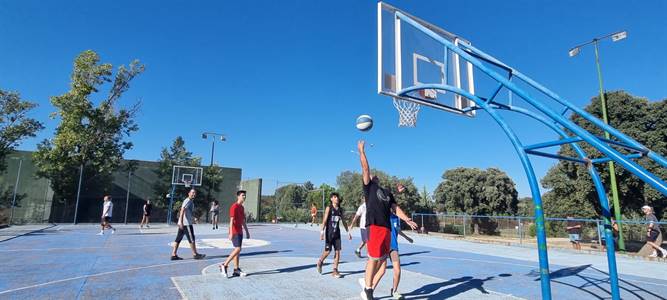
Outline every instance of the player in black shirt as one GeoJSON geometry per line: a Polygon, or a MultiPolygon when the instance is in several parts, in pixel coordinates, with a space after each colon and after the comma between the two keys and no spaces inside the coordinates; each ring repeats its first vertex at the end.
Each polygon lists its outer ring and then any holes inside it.
{"type": "MultiPolygon", "coordinates": [[[[362,170],[364,196],[366,200],[366,227],[368,228],[369,240],[367,245],[368,255],[369,258],[366,266],[364,282],[364,289],[361,293],[362,299],[373,300],[373,294],[372,283],[380,280],[383,274],[378,272],[381,266],[386,266],[386,259],[390,252],[391,231],[390,228],[390,215],[393,209],[399,218],[407,223],[413,230],[417,228],[417,224],[408,217],[397,204],[393,195],[389,189],[381,187],[377,176],[371,176],[369,164],[365,152],[365,142],[361,139],[358,143],[362,170]]],[[[399,193],[403,191],[404,187],[401,185],[397,186],[399,193]]]]}
{"type": "Polygon", "coordinates": [[[331,203],[326,209],[324,213],[321,231],[320,239],[325,241],[325,248],[320,258],[317,263],[317,270],[321,275],[322,271],[322,264],[329,254],[332,247],[335,250],[333,271],[332,276],[336,278],[342,277],[338,271],[338,266],[340,258],[341,245],[340,226],[341,222],[348,234],[350,241],[352,238],[350,231],[349,233],[348,227],[343,217],[344,215],[342,207],[340,207],[340,202],[338,193],[333,192],[330,197],[331,203]]]}

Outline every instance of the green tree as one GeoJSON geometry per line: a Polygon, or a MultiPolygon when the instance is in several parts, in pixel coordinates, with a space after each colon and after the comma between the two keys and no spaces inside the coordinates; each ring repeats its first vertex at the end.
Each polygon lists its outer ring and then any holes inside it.
{"type": "MultiPolygon", "coordinates": [[[[398,205],[409,215],[415,212],[429,212],[428,208],[424,206],[420,200],[420,196],[412,178],[398,178],[376,169],[370,171],[380,179],[380,185],[385,188],[390,190],[394,195],[398,205]],[[405,188],[402,194],[397,192],[397,187],[400,182],[405,188]]],[[[344,200],[342,205],[346,211],[355,211],[358,206],[363,195],[363,183],[361,173],[350,171],[343,171],[337,178],[338,189],[341,195],[344,200]]]]}
{"type": "MultiPolygon", "coordinates": [[[[173,167],[177,165],[182,166],[190,166],[195,167],[201,164],[201,157],[194,157],[192,153],[186,149],[184,140],[181,136],[177,136],[169,148],[163,148],[160,154],[160,159],[158,162],[158,167],[155,171],[157,179],[153,184],[153,188],[155,205],[159,207],[167,207],[170,199],[165,196],[172,191],[172,185],[173,167]]],[[[178,209],[182,200],[186,197],[188,190],[182,186],[177,186],[174,195],[174,210],[178,209]]],[[[198,194],[197,198],[201,198],[202,194],[198,194]]]]}
{"type": "MultiPolygon", "coordinates": [[[[646,99],[633,96],[623,91],[606,92],[608,115],[611,126],[632,137],[652,150],[664,156],[667,154],[667,100],[651,102],[646,99]]],[[[545,211],[549,217],[561,217],[571,214],[578,217],[597,217],[601,215],[601,208],[598,197],[586,167],[576,163],[561,161],[549,170],[547,174],[542,180],[542,185],[549,190],[544,195],[545,211]]],[[[653,206],[659,216],[667,210],[667,198],[626,170],[621,165],[616,164],[615,172],[617,179],[621,209],[624,215],[639,211],[640,207],[646,204],[653,206]]],[[[663,179],[667,178],[667,170],[643,158],[636,161],[648,170],[663,179]]],[[[600,129],[577,115],[570,118],[580,126],[598,136],[604,135],[600,129]]],[[[596,168],[601,177],[609,198],[610,194],[609,175],[607,164],[595,164],[596,168]]],[[[601,119],[601,107],[599,97],[594,97],[584,110],[601,119]]],[[[580,143],[584,151],[594,159],[603,155],[586,143],[580,143]]],[[[568,145],[560,147],[559,154],[567,156],[576,157],[576,152],[568,145]]]]}
{"type": "Polygon", "coordinates": [[[322,208],[322,200],[324,195],[324,204],[325,206],[329,205],[330,200],[329,195],[337,190],[333,187],[327,184],[323,183],[319,187],[318,189],[312,189],[308,191],[306,203],[309,208],[313,202],[320,211],[322,208]]]}
{"type": "Polygon", "coordinates": [[[277,202],[278,208],[277,215],[285,221],[300,221],[290,219],[296,210],[306,210],[306,198],[308,194],[308,190],[303,185],[295,184],[289,184],[276,189],[275,194],[275,201],[277,202]]]}
{"type": "MultiPolygon", "coordinates": [[[[499,169],[493,168],[482,170],[475,168],[466,168],[462,167],[445,171],[442,177],[443,181],[439,184],[434,193],[434,197],[438,206],[438,210],[453,213],[464,213],[474,215],[513,215],[517,213],[518,194],[513,181],[508,175],[499,169]]],[[[483,225],[483,229],[489,231],[495,231],[494,224],[480,224],[484,219],[475,218],[473,221],[475,233],[479,233],[479,226],[483,225]]]]}
{"type": "Polygon", "coordinates": [[[84,167],[85,180],[83,184],[84,188],[109,193],[111,186],[112,173],[121,167],[123,154],[134,145],[126,139],[139,128],[134,120],[139,107],[138,103],[128,108],[118,108],[118,102],[123,94],[129,89],[129,83],[138,75],[144,71],[144,66],[136,60],[129,64],[129,68],[120,65],[114,77],[112,64],[100,64],[100,58],[94,51],[86,50],[76,57],[71,77],[70,90],[62,95],[51,97],[51,103],[57,110],[50,116],[61,119],[52,139],[42,141],[33,156],[37,169],[37,176],[49,178],[57,201],[64,201],[67,208],[67,201],[76,197],[79,169],[79,165],[84,167]],[[108,94],[95,105],[93,97],[97,95],[106,83],[111,83],[108,94]]]}
{"type": "Polygon", "coordinates": [[[35,137],[36,133],[44,128],[42,123],[32,118],[28,117],[28,113],[37,106],[37,104],[21,99],[20,94],[16,92],[11,92],[0,89],[0,172],[6,171],[6,164],[5,159],[8,154],[15,150],[22,140],[29,137],[35,137]]]}

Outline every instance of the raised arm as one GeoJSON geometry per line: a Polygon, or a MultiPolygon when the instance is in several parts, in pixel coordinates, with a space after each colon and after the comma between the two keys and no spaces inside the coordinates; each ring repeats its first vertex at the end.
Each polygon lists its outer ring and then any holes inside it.
{"type": "Polygon", "coordinates": [[[370,175],[370,169],[367,158],[365,152],[365,141],[363,140],[359,140],[358,143],[358,151],[359,151],[362,170],[362,174],[364,186],[369,184],[371,180],[370,175]]]}

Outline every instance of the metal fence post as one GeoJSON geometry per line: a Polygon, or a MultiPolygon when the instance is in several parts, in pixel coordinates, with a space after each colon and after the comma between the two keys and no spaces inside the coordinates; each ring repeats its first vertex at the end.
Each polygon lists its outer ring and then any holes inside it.
{"type": "Polygon", "coordinates": [[[598,238],[598,242],[600,247],[601,247],[600,249],[602,249],[602,244],[601,240],[600,227],[600,220],[596,220],[596,234],[598,238]]]}
{"type": "Polygon", "coordinates": [[[467,236],[466,235],[466,216],[465,214],[462,216],[463,220],[463,237],[467,236]]]}

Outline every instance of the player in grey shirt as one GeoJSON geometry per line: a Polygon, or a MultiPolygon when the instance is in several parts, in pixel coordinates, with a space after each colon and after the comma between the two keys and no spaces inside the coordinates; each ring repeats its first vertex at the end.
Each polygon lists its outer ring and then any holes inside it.
{"type": "Polygon", "coordinates": [[[657,251],[660,251],[663,258],[667,257],[667,250],[661,247],[660,243],[658,240],[662,241],[661,234],[659,224],[657,224],[658,221],[654,214],[653,208],[647,205],[642,207],[642,210],[646,216],[645,215],[645,220],[649,223],[647,227],[647,244],[648,244],[655,249],[649,257],[657,257],[658,255],[657,251]]]}
{"type": "Polygon", "coordinates": [[[194,205],[194,201],[196,194],[196,189],[191,189],[188,194],[188,196],[183,202],[179,212],[178,225],[178,231],[172,253],[171,260],[181,260],[183,259],[176,254],[184,234],[186,236],[192,250],[194,259],[201,259],[206,256],[197,252],[193,227],[194,221],[193,215],[194,205]]]}

